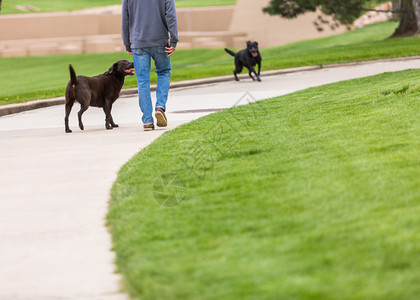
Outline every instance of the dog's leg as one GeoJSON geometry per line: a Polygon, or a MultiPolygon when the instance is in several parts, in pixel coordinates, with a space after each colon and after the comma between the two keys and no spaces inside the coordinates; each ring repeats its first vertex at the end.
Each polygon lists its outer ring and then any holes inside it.
{"type": "Polygon", "coordinates": [[[65,118],[65,132],[67,133],[71,133],[72,131],[69,127],[69,116],[73,106],[75,100],[70,98],[66,98],[65,111],[66,111],[65,118]]]}
{"type": "Polygon", "coordinates": [[[235,80],[238,81],[240,81],[237,75],[237,74],[241,73],[243,69],[243,65],[239,62],[237,62],[236,65],[236,67],[234,71],[235,80]]]}
{"type": "Polygon", "coordinates": [[[82,117],[83,113],[87,110],[89,106],[85,104],[81,104],[81,108],[79,112],[78,112],[79,128],[82,130],[84,130],[84,126],[82,122],[82,117]]]}
{"type": "Polygon", "coordinates": [[[262,82],[261,81],[260,75],[261,69],[261,62],[259,62],[258,65],[258,73],[256,74],[257,76],[258,81],[262,82]]]}
{"type": "Polygon", "coordinates": [[[255,74],[258,82],[261,82],[261,78],[260,78],[259,74],[258,74],[254,71],[255,74]]]}
{"type": "Polygon", "coordinates": [[[253,72],[255,74],[258,81],[260,82],[261,80],[259,76],[256,72],[254,68],[254,67],[251,66],[249,69],[249,75],[252,79],[253,80],[255,81],[256,80],[252,75],[253,72]]]}
{"type": "Polygon", "coordinates": [[[252,72],[250,69],[249,71],[249,75],[254,82],[255,80],[256,79],[252,76],[252,72]]]}
{"type": "MultiPolygon", "coordinates": [[[[114,128],[118,128],[119,126],[119,125],[114,123],[111,113],[111,111],[110,109],[109,115],[110,119],[109,121],[110,125],[114,128]]],[[[105,107],[103,109],[106,116],[106,111],[105,107]]]]}
{"type": "Polygon", "coordinates": [[[90,91],[84,87],[79,87],[78,90],[77,96],[77,100],[80,104],[81,106],[79,111],[78,114],[79,128],[82,130],[84,130],[84,126],[82,120],[82,116],[84,112],[88,109],[90,105],[91,95],[90,91]]]}
{"type": "Polygon", "coordinates": [[[117,128],[120,126],[118,124],[114,123],[111,113],[110,116],[110,123],[113,128],[117,128]]]}
{"type": "Polygon", "coordinates": [[[105,126],[107,130],[109,130],[113,129],[112,122],[111,111],[112,105],[111,101],[107,100],[105,101],[105,105],[103,109],[105,113],[105,126]]]}
{"type": "Polygon", "coordinates": [[[234,76],[236,81],[240,81],[237,75],[237,73],[235,69],[233,73],[234,73],[234,76]]]}

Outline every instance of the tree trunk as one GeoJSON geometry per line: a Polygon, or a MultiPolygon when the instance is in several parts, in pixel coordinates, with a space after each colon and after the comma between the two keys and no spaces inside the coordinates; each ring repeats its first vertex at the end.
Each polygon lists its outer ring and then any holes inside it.
{"type": "Polygon", "coordinates": [[[420,0],[401,0],[401,20],[399,26],[391,37],[397,37],[410,36],[419,33],[420,25],[419,20],[420,22],[420,0]]]}
{"type": "Polygon", "coordinates": [[[416,17],[417,25],[417,33],[420,33],[420,0],[413,0],[413,4],[414,12],[416,17]]]}
{"type": "Polygon", "coordinates": [[[394,11],[393,14],[393,20],[398,21],[396,20],[400,20],[400,16],[401,14],[399,12],[401,8],[401,0],[392,0],[392,10],[394,11]]]}

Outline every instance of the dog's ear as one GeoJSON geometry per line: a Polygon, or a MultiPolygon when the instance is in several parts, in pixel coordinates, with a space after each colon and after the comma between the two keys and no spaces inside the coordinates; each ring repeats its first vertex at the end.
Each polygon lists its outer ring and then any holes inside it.
{"type": "Polygon", "coordinates": [[[106,75],[110,75],[114,73],[116,71],[117,67],[118,64],[116,63],[114,63],[111,67],[105,74],[106,75]]]}
{"type": "Polygon", "coordinates": [[[258,46],[258,42],[256,41],[255,40],[255,45],[258,46]]]}
{"type": "Polygon", "coordinates": [[[250,46],[251,42],[252,41],[248,41],[246,42],[247,46],[250,46]]]}

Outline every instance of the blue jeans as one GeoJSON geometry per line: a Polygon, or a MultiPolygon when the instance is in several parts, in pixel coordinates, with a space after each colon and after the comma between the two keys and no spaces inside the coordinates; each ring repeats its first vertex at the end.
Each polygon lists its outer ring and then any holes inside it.
{"type": "Polygon", "coordinates": [[[156,103],[156,108],[160,107],[166,111],[166,104],[168,97],[169,89],[170,85],[171,67],[170,57],[168,55],[165,51],[165,46],[159,46],[155,47],[149,47],[136,49],[132,49],[135,71],[138,83],[139,105],[143,114],[142,119],[144,125],[154,124],[153,115],[153,108],[150,90],[150,80],[151,58],[153,58],[156,68],[157,78],[156,103]]]}

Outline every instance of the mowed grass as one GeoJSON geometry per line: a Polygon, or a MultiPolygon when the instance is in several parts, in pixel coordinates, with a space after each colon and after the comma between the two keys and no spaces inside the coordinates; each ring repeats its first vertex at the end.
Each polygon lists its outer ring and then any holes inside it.
{"type": "Polygon", "coordinates": [[[243,299],[402,300],[418,299],[420,291],[420,184],[420,70],[411,70],[332,84],[219,112],[197,120],[166,133],[138,154],[121,169],[112,190],[108,221],[113,237],[119,271],[124,275],[125,285],[133,299],[201,299],[243,299]],[[181,204],[171,208],[159,206],[166,201],[166,206],[181,204]]]}
{"type": "MultiPolygon", "coordinates": [[[[262,70],[270,70],[304,66],[358,61],[418,55],[420,54],[420,37],[415,37],[392,39],[387,39],[392,33],[397,25],[394,21],[369,26],[361,29],[329,37],[290,44],[261,50],[263,59],[262,70]]],[[[65,87],[69,79],[68,64],[73,64],[77,74],[91,76],[103,73],[116,61],[120,59],[133,59],[125,53],[108,53],[106,54],[92,54],[38,57],[12,58],[0,58],[0,104],[23,102],[29,100],[63,96],[65,87]]],[[[172,60],[172,81],[178,81],[232,74],[234,67],[233,58],[222,49],[195,49],[193,50],[177,50],[172,60]]],[[[135,76],[126,79],[125,87],[137,87],[135,76]]],[[[156,83],[156,74],[152,69],[152,82],[156,83]]]]}
{"type": "MultiPolygon", "coordinates": [[[[10,14],[23,13],[22,11],[17,9],[16,6],[27,6],[27,5],[38,8],[40,12],[70,11],[80,9],[95,7],[100,7],[112,5],[121,5],[122,0],[74,0],[70,1],[32,0],[7,0],[2,2],[2,9],[1,14],[10,14]]],[[[176,6],[180,8],[185,7],[219,6],[232,5],[236,5],[236,0],[176,0],[176,6]]]]}

